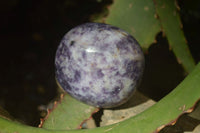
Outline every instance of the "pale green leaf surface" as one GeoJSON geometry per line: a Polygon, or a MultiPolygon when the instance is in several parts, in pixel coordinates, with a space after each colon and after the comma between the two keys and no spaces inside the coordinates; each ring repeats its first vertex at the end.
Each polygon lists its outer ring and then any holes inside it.
{"type": "Polygon", "coordinates": [[[96,109],[93,107],[85,104],[79,101],[78,101],[67,94],[61,99],[61,101],[57,103],[52,111],[48,114],[46,119],[43,124],[42,127],[48,129],[55,129],[64,130],[75,129],[79,128],[80,124],[85,120],[89,118],[96,109]]]}
{"type": "MultiPolygon", "coordinates": [[[[136,116],[122,122],[112,125],[94,129],[86,130],[68,130],[62,131],[59,129],[74,129],[86,118],[88,118],[90,113],[86,113],[86,116],[82,117],[82,112],[89,107],[86,105],[83,106],[83,111],[80,109],[82,104],[74,99],[68,100],[63,98],[63,102],[50,114],[48,118],[45,122],[43,126],[44,128],[53,129],[58,129],[56,130],[49,130],[31,127],[27,126],[0,118],[0,133],[15,132],[19,132],[24,133],[28,132],[33,133],[37,132],[38,133],[53,132],[62,133],[85,132],[89,133],[114,132],[114,133],[121,132],[149,133],[154,131],[158,128],[170,123],[178,118],[182,113],[186,112],[193,107],[196,102],[200,97],[200,63],[193,72],[172,92],[156,104],[140,114],[136,116]],[[63,106],[67,104],[66,108],[63,106]],[[72,125],[69,124],[72,122],[72,125]]],[[[147,49],[155,39],[156,34],[160,31],[161,26],[168,40],[170,45],[176,56],[179,62],[182,63],[186,71],[188,72],[192,71],[195,65],[186,43],[184,35],[182,30],[180,27],[180,19],[176,10],[175,1],[171,0],[155,0],[154,2],[149,0],[115,0],[112,6],[110,7],[110,11],[108,16],[105,22],[119,27],[129,32],[138,40],[141,45],[143,49],[147,49]],[[160,21],[160,23],[155,17],[155,9],[157,13],[160,21]]]]}
{"type": "Polygon", "coordinates": [[[50,130],[32,127],[21,124],[7,120],[3,118],[0,118],[0,132],[3,133],[11,133],[15,132],[26,133],[53,133],[51,132],[58,133],[112,133],[121,133],[125,132],[144,133],[148,133],[153,132],[157,129],[163,127],[167,124],[174,121],[182,114],[186,112],[190,112],[192,108],[193,108],[195,104],[200,98],[200,63],[199,63],[193,71],[185,78],[183,82],[179,85],[168,95],[162,99],[157,103],[148,109],[141,113],[129,119],[116,124],[98,128],[81,130],[50,130]]]}
{"type": "Polygon", "coordinates": [[[143,49],[144,50],[148,49],[150,45],[154,42],[157,34],[162,29],[166,36],[169,42],[170,46],[175,54],[179,63],[182,64],[186,72],[190,72],[194,68],[195,64],[190,52],[183,32],[181,28],[181,23],[175,0],[154,0],[156,1],[150,0],[115,0],[109,8],[109,12],[105,22],[112,25],[117,26],[125,30],[134,36],[138,41],[143,49]]]}
{"type": "Polygon", "coordinates": [[[186,41],[184,34],[181,28],[181,23],[180,19],[179,14],[177,11],[177,7],[175,0],[155,0],[156,12],[157,12],[162,26],[164,34],[165,33],[170,45],[170,46],[175,54],[179,63],[182,64],[186,72],[191,72],[195,66],[195,64],[187,44],[186,41]]]}
{"type": "Polygon", "coordinates": [[[160,32],[160,23],[158,19],[156,19],[154,3],[150,0],[114,0],[113,4],[109,8],[109,14],[106,18],[106,23],[119,27],[123,29],[133,35],[138,41],[143,49],[148,49],[149,46],[155,41],[155,37],[158,32],[160,32]]]}

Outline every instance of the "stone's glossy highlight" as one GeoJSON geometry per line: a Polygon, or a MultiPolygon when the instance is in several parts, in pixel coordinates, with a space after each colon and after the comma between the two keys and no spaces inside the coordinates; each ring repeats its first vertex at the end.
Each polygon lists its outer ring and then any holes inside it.
{"type": "Polygon", "coordinates": [[[110,25],[99,23],[87,23],[76,27],[72,29],[63,37],[57,50],[55,62],[56,68],[56,77],[58,82],[62,88],[75,98],[81,101],[90,105],[98,107],[107,108],[115,107],[124,103],[128,100],[138,86],[143,73],[144,65],[144,56],[142,51],[137,41],[130,35],[126,32],[116,27],[110,25]]]}

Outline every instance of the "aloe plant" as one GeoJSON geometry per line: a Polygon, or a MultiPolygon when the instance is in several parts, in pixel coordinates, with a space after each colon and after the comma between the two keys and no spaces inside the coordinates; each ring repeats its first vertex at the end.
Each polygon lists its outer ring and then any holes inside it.
{"type": "Polygon", "coordinates": [[[116,0],[113,4],[109,9],[110,11],[108,15],[105,19],[106,22],[112,24],[121,28],[131,33],[137,39],[144,50],[148,49],[149,46],[155,41],[155,37],[158,32],[162,31],[167,38],[171,49],[172,49],[176,56],[179,63],[182,64],[186,71],[189,72],[194,68],[195,64],[188,47],[182,29],[180,18],[178,11],[179,8],[175,0],[156,0],[152,1],[146,0],[125,0],[127,1],[120,0],[116,0]]]}
{"type": "MultiPolygon", "coordinates": [[[[136,116],[122,122],[108,126],[91,129],[79,130],[60,130],[55,128],[57,127],[53,127],[56,129],[47,129],[52,127],[52,124],[50,127],[40,128],[32,127],[8,120],[4,118],[0,118],[0,129],[1,133],[11,133],[15,132],[26,133],[28,132],[33,133],[50,133],[52,132],[57,133],[69,133],[78,132],[82,133],[87,132],[87,133],[116,132],[125,132],[123,131],[129,132],[133,131],[138,133],[142,132],[143,133],[156,132],[160,130],[164,127],[164,126],[172,124],[171,125],[175,123],[177,119],[177,117],[184,113],[190,113],[194,108],[195,104],[199,99],[200,90],[199,88],[200,84],[199,79],[200,81],[200,64],[198,64],[194,70],[190,73],[180,85],[175,88],[172,92],[157,103],[148,109],[136,116]]],[[[66,119],[65,123],[72,121],[66,119]]],[[[61,110],[60,111],[60,115],[64,115],[61,110]]],[[[74,102],[79,105],[76,100],[74,102]]]]}
{"type": "Polygon", "coordinates": [[[114,124],[102,127],[81,130],[81,128],[86,120],[91,118],[91,115],[97,111],[98,109],[82,103],[74,99],[66,94],[62,96],[60,101],[55,102],[53,109],[48,110],[48,114],[45,118],[41,120],[40,128],[32,127],[1,117],[0,118],[0,133],[11,133],[15,132],[24,133],[52,133],[50,132],[59,133],[69,133],[78,132],[82,133],[86,132],[88,133],[115,132],[128,132],[143,133],[158,132],[166,126],[175,124],[180,115],[192,112],[195,108],[196,103],[200,100],[200,63],[196,66],[189,50],[181,25],[180,17],[178,12],[179,8],[175,0],[116,0],[106,9],[107,11],[106,16],[101,15],[97,18],[91,20],[93,21],[104,22],[118,27],[127,31],[137,39],[145,52],[155,40],[157,34],[162,31],[168,40],[171,49],[175,54],[178,63],[182,64],[185,71],[189,74],[173,91],[151,107],[139,114],[124,121],[114,124]]]}

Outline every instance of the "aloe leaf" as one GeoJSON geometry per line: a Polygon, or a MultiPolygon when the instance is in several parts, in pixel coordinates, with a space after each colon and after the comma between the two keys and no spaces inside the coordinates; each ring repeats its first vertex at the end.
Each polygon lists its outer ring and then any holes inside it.
{"type": "Polygon", "coordinates": [[[55,103],[54,107],[53,109],[48,111],[48,114],[45,119],[41,121],[40,127],[42,127],[48,129],[56,129],[65,130],[81,128],[81,124],[86,120],[90,118],[93,112],[97,110],[95,107],[90,106],[78,101],[67,94],[65,94],[65,95],[61,97],[61,101],[55,103]]]}
{"type": "Polygon", "coordinates": [[[188,72],[190,72],[196,66],[192,57],[189,49],[183,32],[181,28],[182,26],[179,14],[177,11],[178,7],[175,0],[155,0],[155,3],[156,11],[159,17],[159,19],[161,22],[162,28],[164,33],[165,33],[170,45],[170,46],[175,54],[179,63],[183,65],[184,69],[188,72]]]}
{"type": "Polygon", "coordinates": [[[191,73],[185,78],[183,82],[176,87],[171,93],[162,99],[157,103],[148,109],[141,113],[127,120],[111,125],[103,127],[91,129],[79,130],[49,130],[40,128],[36,128],[28,126],[11,121],[5,119],[0,117],[0,132],[3,133],[11,133],[16,132],[25,133],[29,132],[30,133],[52,133],[50,132],[59,133],[75,133],[73,132],[80,133],[100,133],[104,132],[115,133],[132,132],[137,133],[146,133],[158,131],[160,130],[167,125],[174,124],[178,118],[178,117],[184,113],[190,113],[194,108],[195,104],[200,98],[200,88],[199,90],[200,84],[200,62],[191,73]]]}
{"type": "Polygon", "coordinates": [[[131,98],[124,104],[120,106],[116,109],[105,109],[103,110],[103,114],[101,118],[100,126],[104,126],[109,125],[123,121],[130,118],[131,117],[135,116],[140,113],[147,109],[156,103],[156,102],[151,99],[147,97],[137,90],[136,90],[131,98]]]}
{"type": "Polygon", "coordinates": [[[148,49],[151,44],[155,41],[155,35],[162,30],[165,34],[169,42],[171,48],[175,54],[179,63],[182,64],[186,72],[190,72],[195,66],[194,60],[192,57],[187,44],[184,34],[182,30],[182,26],[179,14],[177,10],[178,7],[175,0],[119,0],[115,0],[112,5],[108,8],[109,12],[106,18],[104,18],[106,23],[114,25],[119,27],[125,30],[134,36],[138,41],[143,49],[144,50],[148,49]]]}
{"type": "Polygon", "coordinates": [[[150,0],[115,0],[111,6],[109,8],[109,13],[107,17],[105,18],[106,22],[106,23],[114,25],[119,27],[123,29],[133,35],[138,41],[143,49],[148,49],[149,46],[154,42],[155,42],[155,37],[158,32],[160,32],[161,28],[160,27],[160,23],[158,19],[156,19],[154,3],[150,0]]]}

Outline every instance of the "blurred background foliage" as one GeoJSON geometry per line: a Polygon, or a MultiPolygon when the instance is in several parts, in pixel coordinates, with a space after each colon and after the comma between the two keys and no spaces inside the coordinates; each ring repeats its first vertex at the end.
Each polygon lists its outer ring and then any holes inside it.
{"type": "MultiPolygon", "coordinates": [[[[55,52],[60,40],[67,31],[79,24],[90,21],[90,19],[93,15],[103,11],[106,5],[112,4],[112,0],[61,0],[57,1],[43,0],[8,0],[6,1],[0,1],[0,15],[1,19],[0,24],[0,39],[1,49],[0,56],[1,60],[0,73],[0,106],[6,109],[13,117],[29,125],[38,126],[40,118],[45,116],[46,109],[48,103],[57,97],[58,93],[54,75],[54,60],[55,52]]],[[[182,68],[178,63],[172,51],[169,50],[169,46],[166,39],[160,32],[156,37],[157,42],[152,44],[145,55],[146,61],[146,67],[144,76],[140,91],[151,98],[157,101],[167,94],[181,82],[186,75],[185,74],[182,68]]],[[[200,25],[200,1],[198,0],[189,1],[185,0],[177,1],[179,2],[181,19],[183,24],[183,29],[191,52],[196,62],[200,61],[200,36],[200,25]]]]}

